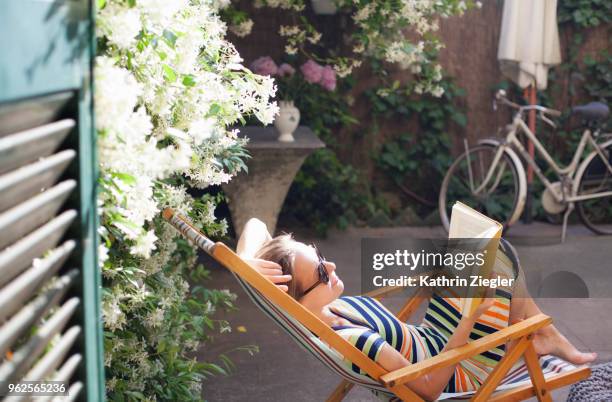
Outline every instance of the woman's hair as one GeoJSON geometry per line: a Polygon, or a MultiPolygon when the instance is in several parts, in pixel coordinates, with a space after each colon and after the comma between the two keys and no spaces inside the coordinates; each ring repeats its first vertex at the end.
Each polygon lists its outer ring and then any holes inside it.
{"type": "Polygon", "coordinates": [[[291,234],[284,234],[277,236],[266,242],[256,254],[254,257],[274,262],[281,266],[283,275],[291,275],[293,279],[286,283],[288,287],[288,294],[297,300],[300,296],[294,274],[295,242],[291,234]]]}

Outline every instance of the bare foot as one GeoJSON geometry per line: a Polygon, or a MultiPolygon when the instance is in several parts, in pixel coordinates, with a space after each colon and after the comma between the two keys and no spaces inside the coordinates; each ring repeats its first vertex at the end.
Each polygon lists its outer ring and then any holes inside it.
{"type": "Polygon", "coordinates": [[[573,364],[579,365],[589,363],[595,360],[598,354],[594,353],[587,353],[581,352],[562,335],[552,324],[535,332],[535,335],[533,341],[536,352],[540,355],[551,354],[561,358],[573,364]]]}

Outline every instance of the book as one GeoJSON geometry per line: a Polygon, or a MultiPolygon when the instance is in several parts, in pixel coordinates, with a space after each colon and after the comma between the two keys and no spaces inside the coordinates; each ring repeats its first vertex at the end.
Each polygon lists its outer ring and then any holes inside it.
{"type": "MultiPolygon", "coordinates": [[[[485,253],[483,265],[475,268],[471,275],[478,275],[482,278],[490,278],[495,262],[501,236],[503,229],[503,225],[468,206],[460,202],[456,202],[453,206],[451,216],[449,231],[449,239],[482,239],[477,244],[475,251],[482,251],[485,253]]],[[[467,296],[462,298],[461,309],[462,315],[470,317],[482,302],[486,294],[487,288],[484,287],[469,288],[467,296]]]]}

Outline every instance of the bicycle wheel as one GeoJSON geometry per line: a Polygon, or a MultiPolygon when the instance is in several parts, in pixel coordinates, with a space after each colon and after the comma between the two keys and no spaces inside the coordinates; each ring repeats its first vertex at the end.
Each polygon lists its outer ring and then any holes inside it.
{"type": "MultiPolygon", "coordinates": [[[[586,167],[579,172],[580,177],[577,177],[578,187],[577,196],[583,195],[612,191],[612,174],[608,169],[603,159],[596,153],[591,153],[584,162],[586,167]]],[[[576,203],[577,209],[582,222],[591,230],[597,234],[608,235],[612,234],[612,196],[606,196],[582,201],[576,203]]],[[[602,150],[609,164],[612,165],[612,142],[604,145],[602,150]]]]}
{"type": "Polygon", "coordinates": [[[493,172],[492,176],[479,192],[474,191],[482,185],[491,166],[498,148],[493,145],[479,145],[469,150],[469,159],[467,153],[463,153],[450,167],[443,180],[439,198],[439,211],[443,225],[448,232],[452,207],[458,200],[504,225],[506,230],[510,221],[516,219],[515,214],[517,210],[521,192],[519,171],[513,160],[508,153],[504,152],[493,172]]]}

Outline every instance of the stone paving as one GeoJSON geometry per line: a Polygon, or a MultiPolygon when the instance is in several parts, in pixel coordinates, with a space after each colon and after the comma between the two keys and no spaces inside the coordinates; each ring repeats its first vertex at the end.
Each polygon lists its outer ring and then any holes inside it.
{"type": "MultiPolygon", "coordinates": [[[[237,311],[220,315],[229,321],[234,329],[232,333],[223,335],[198,353],[199,357],[210,360],[222,353],[230,355],[237,366],[230,376],[210,378],[205,384],[204,399],[211,401],[324,401],[340,380],[319,362],[299,347],[249,301],[230,274],[222,268],[213,266],[204,256],[203,259],[213,271],[210,286],[217,288],[227,288],[238,294],[237,311]],[[238,346],[259,345],[260,352],[252,356],[235,350],[238,346]],[[245,331],[236,331],[239,325],[245,331]]],[[[598,352],[598,362],[612,361],[612,318],[612,298],[606,298],[608,291],[612,296],[612,238],[591,236],[580,228],[572,228],[565,243],[541,246],[516,245],[532,294],[537,292],[544,278],[554,272],[561,271],[579,274],[595,297],[587,299],[537,299],[543,311],[553,317],[555,324],[579,349],[598,352]]],[[[358,294],[360,289],[360,241],[362,237],[386,237],[407,236],[417,238],[425,238],[442,235],[441,228],[412,228],[370,229],[352,228],[344,232],[334,231],[325,239],[317,239],[306,234],[296,235],[299,240],[316,242],[323,255],[337,264],[339,273],[345,284],[345,295],[358,294]]],[[[377,401],[368,391],[354,388],[345,400],[350,401],[377,401]]],[[[565,401],[567,388],[554,392],[554,401],[565,401]]],[[[403,300],[395,298],[385,303],[391,309],[396,308],[403,300]]],[[[419,322],[423,312],[418,312],[411,322],[419,322]]]]}

